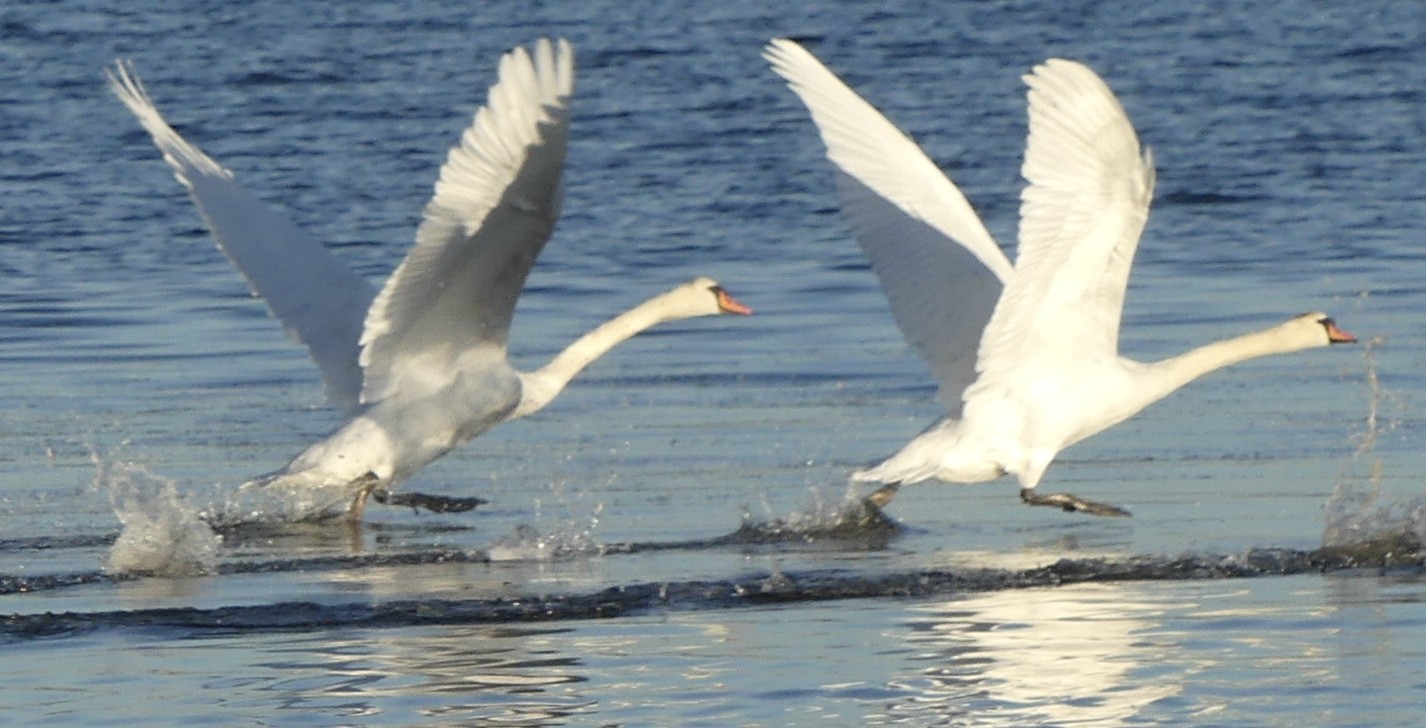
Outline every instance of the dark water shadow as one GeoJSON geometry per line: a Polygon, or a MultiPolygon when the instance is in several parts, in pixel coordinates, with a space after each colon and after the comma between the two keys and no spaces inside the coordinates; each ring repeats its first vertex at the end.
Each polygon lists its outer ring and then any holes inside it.
{"type": "MultiPolygon", "coordinates": [[[[68,635],[106,628],[160,627],[187,631],[260,632],[360,627],[367,628],[531,622],[607,618],[636,615],[656,610],[711,610],[784,603],[896,597],[924,597],[1088,583],[1249,578],[1366,569],[1420,572],[1426,569],[1426,555],[1416,543],[1406,552],[1393,545],[1373,543],[1354,549],[1335,548],[1306,551],[1264,548],[1237,555],[1165,557],[1131,557],[1123,559],[1063,559],[1047,566],[1021,570],[983,568],[922,570],[871,575],[832,570],[759,574],[723,580],[650,582],[616,586],[586,594],[542,595],[523,598],[399,600],[338,605],[297,602],[211,609],[173,608],[6,616],[0,619],[0,632],[10,639],[68,635]]],[[[443,560],[436,554],[429,561],[443,560]]]]}
{"type": "MultiPolygon", "coordinates": [[[[1410,533],[1398,531],[1353,544],[1308,550],[1256,548],[1240,554],[1067,559],[1029,569],[976,568],[941,568],[870,574],[834,569],[762,573],[715,580],[654,581],[613,586],[593,592],[470,599],[414,599],[340,604],[292,602],[221,608],[173,608],[7,615],[0,618],[0,641],[65,636],[102,629],[163,628],[187,633],[301,631],[340,628],[385,628],[430,625],[462,625],[615,618],[665,610],[714,610],[774,604],[854,599],[927,597],[1088,583],[1233,579],[1363,570],[1419,574],[1426,570],[1426,548],[1410,533]]],[[[480,551],[433,550],[416,553],[344,556],[228,564],[218,569],[220,574],[249,573],[486,561],[489,557],[480,551]]],[[[602,553],[633,553],[656,550],[721,548],[821,538],[774,523],[745,525],[734,533],[711,539],[611,546],[602,553]]],[[[32,591],[105,580],[116,581],[138,577],[97,573],[49,577],[54,583],[26,583],[18,577],[0,577],[0,592],[32,591]]],[[[848,522],[831,529],[829,539],[844,528],[856,544],[866,540],[863,530],[895,532],[896,524],[878,511],[861,513],[862,522],[848,522]]]]}

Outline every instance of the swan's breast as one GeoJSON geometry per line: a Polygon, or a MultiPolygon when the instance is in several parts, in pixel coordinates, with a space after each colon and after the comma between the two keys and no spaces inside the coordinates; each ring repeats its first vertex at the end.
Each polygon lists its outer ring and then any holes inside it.
{"type": "Polygon", "coordinates": [[[522,386],[518,373],[507,365],[463,372],[453,383],[444,399],[453,417],[454,444],[462,443],[480,434],[494,425],[508,418],[520,403],[522,386]]]}

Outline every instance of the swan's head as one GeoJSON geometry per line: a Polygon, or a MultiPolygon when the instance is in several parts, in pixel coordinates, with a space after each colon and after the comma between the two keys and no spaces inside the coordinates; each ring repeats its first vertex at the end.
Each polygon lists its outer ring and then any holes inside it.
{"type": "Polygon", "coordinates": [[[753,313],[752,309],[733,298],[731,294],[716,281],[707,277],[699,277],[673,289],[659,298],[665,299],[677,317],[687,317],[728,314],[749,315],[753,313]]]}
{"type": "Polygon", "coordinates": [[[1319,346],[1342,343],[1355,343],[1358,339],[1353,335],[1337,327],[1333,319],[1325,313],[1319,312],[1309,312],[1296,317],[1287,323],[1288,326],[1304,329],[1304,337],[1310,338],[1315,337],[1319,346]]]}

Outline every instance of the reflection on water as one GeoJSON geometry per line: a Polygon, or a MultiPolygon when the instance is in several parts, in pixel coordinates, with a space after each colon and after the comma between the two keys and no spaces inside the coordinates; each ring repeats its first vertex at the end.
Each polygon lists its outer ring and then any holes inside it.
{"type": "Polygon", "coordinates": [[[1138,714],[1145,706],[1180,691],[1175,682],[1153,680],[1154,665],[1172,645],[1153,637],[1163,610],[1153,602],[1139,600],[1133,591],[1115,587],[1085,586],[994,593],[915,608],[904,640],[916,650],[909,663],[919,666],[918,674],[895,681],[909,695],[891,706],[874,722],[890,724],[939,716],[963,716],[985,725],[1117,725],[1138,714]]]}
{"type": "MultiPolygon", "coordinates": [[[[696,614],[624,624],[595,623],[574,629],[455,628],[435,631],[401,630],[320,635],[274,645],[265,666],[275,673],[261,691],[275,693],[284,710],[397,722],[416,714],[446,721],[536,725],[580,715],[610,721],[629,714],[684,724],[735,714],[778,725],[814,719],[876,724],[923,724],[958,719],[984,725],[1110,724],[1132,716],[1144,705],[1177,690],[1142,679],[1161,646],[1139,638],[1159,612],[1146,602],[1124,602],[1117,588],[1074,588],[999,595],[910,608],[905,631],[850,629],[842,611],[826,610],[817,618],[788,624],[783,610],[696,614]],[[839,654],[834,661],[816,655],[839,654]]],[[[879,611],[867,609],[860,617],[874,620],[879,611]]]]}
{"type": "Polygon", "coordinates": [[[269,724],[290,725],[550,725],[593,710],[597,702],[588,695],[582,660],[570,655],[566,628],[523,629],[482,628],[471,629],[314,632],[297,637],[237,635],[168,642],[160,636],[131,635],[102,641],[80,638],[51,649],[36,644],[20,648],[20,654],[44,654],[45,671],[10,663],[0,667],[6,690],[0,697],[0,709],[38,722],[55,717],[63,723],[95,724],[106,719],[125,725],[269,724]],[[65,720],[67,695],[52,684],[53,673],[81,672],[91,678],[86,702],[94,712],[82,721],[65,720]]]}
{"type": "Polygon", "coordinates": [[[180,640],[164,629],[82,632],[60,640],[25,640],[5,647],[20,658],[0,665],[0,707],[6,714],[55,717],[70,701],[55,691],[53,675],[86,674],[88,709],[133,724],[249,723],[256,715],[285,724],[454,724],[829,725],[1415,725],[1419,718],[1419,676],[1426,672],[1426,647],[1400,636],[1426,631],[1426,582],[1418,575],[1384,577],[1347,573],[1247,580],[1101,584],[1004,591],[931,602],[882,599],[725,610],[667,611],[638,617],[528,625],[357,627],[286,631],[215,633],[180,640]],[[27,656],[43,659],[46,670],[35,670],[27,656]],[[140,685],[145,692],[150,700],[132,699],[140,685]]]}
{"type": "Polygon", "coordinates": [[[278,678],[264,689],[282,694],[278,701],[287,710],[322,715],[372,716],[384,714],[384,720],[414,719],[420,716],[464,723],[490,722],[505,725],[545,725],[586,711],[595,704],[576,687],[587,680],[579,674],[579,660],[550,647],[550,638],[568,629],[450,629],[435,634],[400,631],[323,635],[295,642],[274,651],[283,660],[269,665],[293,676],[278,678]]]}

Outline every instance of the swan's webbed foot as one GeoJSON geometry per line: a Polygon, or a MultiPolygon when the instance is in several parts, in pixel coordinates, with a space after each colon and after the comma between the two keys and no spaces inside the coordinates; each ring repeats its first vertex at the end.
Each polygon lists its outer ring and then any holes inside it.
{"type": "Polygon", "coordinates": [[[1108,504],[1085,500],[1068,493],[1058,493],[1042,494],[1038,493],[1032,488],[1021,488],[1020,493],[1020,499],[1028,505],[1057,507],[1068,512],[1084,512],[1092,515],[1116,517],[1125,517],[1132,516],[1130,512],[1122,508],[1108,504]]]}
{"type": "Polygon", "coordinates": [[[867,505],[879,511],[884,508],[893,500],[897,493],[901,484],[897,482],[887,484],[867,495],[864,499],[867,505]]]}
{"type": "Polygon", "coordinates": [[[469,511],[489,501],[476,497],[454,497],[433,495],[416,492],[408,493],[392,493],[384,488],[372,492],[373,499],[380,504],[394,506],[407,506],[417,511],[424,509],[434,513],[452,513],[469,511]]]}

